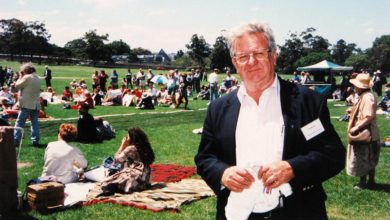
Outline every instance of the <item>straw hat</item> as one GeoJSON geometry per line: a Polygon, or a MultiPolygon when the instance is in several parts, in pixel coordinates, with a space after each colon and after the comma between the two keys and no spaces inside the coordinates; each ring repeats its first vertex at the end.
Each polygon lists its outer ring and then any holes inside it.
{"type": "Polygon", "coordinates": [[[369,74],[359,73],[355,79],[351,79],[350,82],[351,83],[355,86],[362,89],[369,89],[370,87],[370,78],[369,74]]]}

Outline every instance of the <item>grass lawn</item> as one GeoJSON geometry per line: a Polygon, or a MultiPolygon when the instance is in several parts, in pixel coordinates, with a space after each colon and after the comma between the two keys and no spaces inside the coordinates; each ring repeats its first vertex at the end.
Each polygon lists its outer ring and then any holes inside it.
{"type": "MultiPolygon", "coordinates": [[[[128,128],[137,126],[143,129],[148,135],[156,156],[156,163],[171,163],[195,166],[193,159],[197,151],[200,136],[192,133],[193,129],[202,127],[208,101],[195,100],[189,102],[190,111],[180,111],[164,107],[158,107],[154,110],[139,110],[132,108],[118,106],[112,107],[98,107],[90,111],[93,116],[102,116],[111,123],[116,130],[117,134],[116,138],[99,144],[87,144],[73,143],[83,151],[91,167],[100,164],[104,157],[113,155],[116,151],[120,144],[121,138],[125,135],[128,128]]],[[[379,164],[377,168],[377,182],[383,186],[383,190],[353,190],[352,185],[357,182],[358,178],[347,176],[344,171],[324,184],[328,196],[327,208],[330,219],[390,219],[390,178],[389,169],[390,148],[382,148],[379,164]]],[[[181,213],[173,213],[167,212],[155,213],[130,207],[110,204],[102,204],[67,210],[46,215],[42,215],[34,211],[19,214],[23,216],[29,216],[41,219],[214,219],[216,201],[214,197],[205,199],[183,206],[181,213]]],[[[24,191],[26,182],[42,173],[44,149],[40,148],[34,148],[30,146],[30,131],[27,126],[25,130],[26,134],[21,151],[19,162],[31,162],[32,166],[19,169],[19,189],[24,191]]],[[[50,121],[40,121],[41,137],[41,142],[46,143],[57,140],[57,132],[59,124],[65,122],[77,123],[78,112],[74,110],[64,110],[61,105],[49,105],[46,109],[47,114],[57,119],[50,121]]],[[[94,68],[74,66],[53,66],[53,86],[58,94],[62,92],[64,86],[70,83],[70,79],[56,79],[56,77],[85,78],[90,86],[90,76],[94,68]]],[[[332,117],[332,121],[344,144],[346,144],[346,122],[340,122],[336,119],[344,114],[346,107],[334,105],[342,102],[329,102],[328,106],[332,117]]],[[[377,119],[382,139],[390,134],[390,122],[383,115],[379,115],[377,119]]],[[[20,67],[20,63],[0,61],[0,66],[12,66],[16,71],[20,67]]],[[[39,75],[43,75],[43,65],[37,67],[39,75]]],[[[120,78],[125,75],[125,70],[119,69],[120,78]]],[[[41,88],[45,88],[43,79],[41,88]]],[[[106,72],[110,73],[112,71],[106,68],[106,72]]]]}

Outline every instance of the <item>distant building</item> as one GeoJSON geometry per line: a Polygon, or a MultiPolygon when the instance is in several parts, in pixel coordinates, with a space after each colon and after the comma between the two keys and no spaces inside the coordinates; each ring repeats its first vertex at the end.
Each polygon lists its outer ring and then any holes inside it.
{"type": "Polygon", "coordinates": [[[158,53],[154,53],[150,55],[137,55],[137,59],[138,58],[140,62],[145,63],[164,63],[169,62],[171,61],[171,57],[168,55],[166,53],[162,48],[158,53]]]}

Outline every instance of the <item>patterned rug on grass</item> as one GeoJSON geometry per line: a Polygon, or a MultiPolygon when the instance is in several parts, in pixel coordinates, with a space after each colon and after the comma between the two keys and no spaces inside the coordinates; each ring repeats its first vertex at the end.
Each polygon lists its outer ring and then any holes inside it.
{"type": "Polygon", "coordinates": [[[167,210],[174,212],[180,211],[180,207],[181,205],[190,203],[194,201],[214,195],[212,191],[202,179],[184,179],[179,182],[169,183],[166,184],[162,183],[157,183],[153,184],[151,189],[140,192],[136,192],[129,194],[121,194],[117,193],[110,196],[99,196],[102,192],[100,183],[96,184],[95,188],[89,191],[87,197],[87,201],[82,204],[86,206],[101,203],[111,203],[126,206],[130,206],[142,209],[150,210],[156,212],[167,210]]]}
{"type": "Polygon", "coordinates": [[[184,166],[173,164],[152,164],[151,167],[151,181],[154,182],[161,182],[165,183],[172,182],[177,182],[181,180],[189,177],[195,174],[196,172],[196,168],[191,166],[184,166]]]}

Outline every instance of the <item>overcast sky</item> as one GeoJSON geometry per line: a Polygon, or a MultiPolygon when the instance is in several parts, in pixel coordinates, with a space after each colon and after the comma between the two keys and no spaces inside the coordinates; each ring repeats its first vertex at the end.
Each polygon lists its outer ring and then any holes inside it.
{"type": "Polygon", "coordinates": [[[343,39],[348,43],[355,43],[362,49],[370,48],[376,37],[390,34],[390,0],[325,0],[319,1],[309,0],[186,0],[47,0],[0,0],[0,19],[16,18],[25,21],[39,21],[44,22],[51,36],[50,42],[62,47],[67,42],[83,36],[85,32],[96,29],[98,34],[109,33],[109,41],[121,39],[129,44],[131,48],[142,47],[155,52],[162,48],[167,52],[175,52],[181,49],[186,51],[185,44],[189,43],[191,36],[196,33],[205,37],[208,44],[213,45],[217,36],[221,35],[224,30],[228,30],[240,24],[252,21],[261,21],[269,23],[273,29],[278,45],[283,45],[290,31],[300,33],[308,27],[313,27],[317,29],[317,34],[329,40],[330,44],[335,44],[339,39],[343,39]]]}

